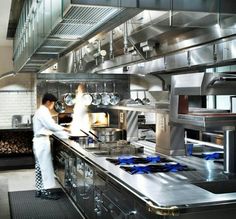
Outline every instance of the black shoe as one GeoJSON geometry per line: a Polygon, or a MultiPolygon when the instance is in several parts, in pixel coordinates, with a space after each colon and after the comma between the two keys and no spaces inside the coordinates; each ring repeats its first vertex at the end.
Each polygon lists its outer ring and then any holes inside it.
{"type": "Polygon", "coordinates": [[[37,198],[41,197],[41,191],[40,190],[36,190],[35,195],[36,199],[37,198]]]}
{"type": "Polygon", "coordinates": [[[57,200],[61,197],[60,196],[56,194],[51,194],[53,193],[47,191],[43,193],[41,193],[41,197],[40,195],[41,199],[44,199],[57,200]]]}

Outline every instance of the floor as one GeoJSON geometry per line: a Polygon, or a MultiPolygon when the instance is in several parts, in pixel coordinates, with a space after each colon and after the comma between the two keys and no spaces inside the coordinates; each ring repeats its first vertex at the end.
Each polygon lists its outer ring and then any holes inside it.
{"type": "MultiPolygon", "coordinates": [[[[34,169],[21,169],[19,170],[0,171],[0,218],[3,219],[10,219],[10,214],[8,200],[8,192],[29,190],[33,190],[35,189],[34,184],[34,169]]],[[[56,187],[61,187],[58,183],[56,187]]]]}

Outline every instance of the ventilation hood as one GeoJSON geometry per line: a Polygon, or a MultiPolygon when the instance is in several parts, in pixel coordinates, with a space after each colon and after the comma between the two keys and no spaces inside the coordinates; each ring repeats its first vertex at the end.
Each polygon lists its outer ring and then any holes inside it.
{"type": "MultiPolygon", "coordinates": [[[[50,60],[56,59],[65,54],[95,35],[103,31],[108,31],[123,22],[124,22],[134,16],[141,11],[140,9],[108,6],[95,6],[90,3],[86,5],[84,0],[82,5],[79,0],[78,2],[65,0],[59,1],[52,0],[50,1],[46,0],[38,1],[35,0],[31,1],[25,1],[15,36],[14,43],[14,54],[13,58],[14,62],[14,67],[16,72],[38,72],[46,64],[50,62],[50,60]]],[[[99,0],[95,2],[99,4],[99,0]]]]}
{"type": "MultiPolygon", "coordinates": [[[[56,19],[52,23],[50,30],[47,35],[44,27],[44,36],[36,47],[32,46],[32,37],[28,39],[28,51],[19,57],[19,50],[21,55],[25,47],[19,44],[16,39],[14,54],[14,60],[16,71],[21,71],[36,72],[44,70],[58,60],[59,72],[74,72],[74,60],[83,64],[81,71],[91,73],[146,73],[167,71],[201,65],[215,64],[225,60],[235,58],[222,50],[229,48],[231,52],[234,47],[234,42],[227,44],[226,41],[233,40],[236,35],[235,27],[236,19],[235,1],[231,0],[225,1],[200,0],[192,1],[180,0],[152,1],[140,0],[128,1],[122,0],[118,1],[90,0],[62,0],[63,4],[59,7],[63,13],[56,19]],[[124,31],[123,24],[125,21],[128,25],[128,53],[124,53],[124,31]],[[111,44],[109,35],[112,29],[114,41],[112,44],[112,50],[114,54],[114,59],[109,54],[111,44]],[[98,56],[98,49],[107,51],[107,56],[98,56]],[[82,50],[84,54],[74,57],[72,50],[76,52],[82,50]],[[221,39],[224,45],[219,44],[221,39]],[[208,57],[201,56],[206,53],[208,57]]],[[[47,2],[51,2],[51,8],[54,2],[59,2],[54,0],[49,1],[43,0],[45,9],[47,2]]],[[[33,45],[39,40],[33,38],[33,45]]],[[[46,20],[43,22],[47,24],[46,20]]],[[[40,28],[36,31],[39,32],[40,28]]]]}
{"type": "MultiPolygon", "coordinates": [[[[113,35],[112,50],[115,57],[111,58],[107,54],[103,61],[100,56],[96,63],[95,59],[98,49],[95,45],[95,41],[101,42],[101,49],[109,53],[110,47],[110,33],[100,33],[88,41],[86,45],[79,47],[78,50],[83,50],[83,57],[79,59],[83,61],[83,67],[81,71],[91,73],[113,73],[140,74],[161,72],[168,72],[185,69],[190,70],[207,66],[220,65],[227,62],[231,62],[235,59],[236,31],[235,27],[236,17],[234,14],[223,14],[206,12],[184,11],[173,12],[169,11],[162,11],[144,10],[126,22],[128,25],[128,53],[124,55],[124,23],[113,29],[113,35]]],[[[71,73],[72,67],[67,67],[72,65],[72,53],[59,59],[59,72],[66,72],[71,73]]]]}

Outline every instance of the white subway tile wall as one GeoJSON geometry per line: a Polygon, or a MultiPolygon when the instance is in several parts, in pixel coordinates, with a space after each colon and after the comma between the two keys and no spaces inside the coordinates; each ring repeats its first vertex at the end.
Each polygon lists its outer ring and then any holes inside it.
{"type": "Polygon", "coordinates": [[[15,91],[11,92],[0,92],[0,126],[11,126],[12,124],[12,116],[15,115],[29,116],[33,114],[35,114],[34,113],[36,109],[36,100],[35,96],[36,96],[34,92],[24,91],[19,92],[15,91]]]}

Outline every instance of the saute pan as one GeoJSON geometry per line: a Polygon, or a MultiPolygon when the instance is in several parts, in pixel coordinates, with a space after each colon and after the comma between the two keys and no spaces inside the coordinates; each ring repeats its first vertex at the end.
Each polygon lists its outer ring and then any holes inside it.
{"type": "Polygon", "coordinates": [[[75,104],[75,100],[76,96],[73,92],[72,94],[72,86],[70,83],[70,92],[65,94],[64,97],[64,103],[68,106],[73,106],[75,104]]]}
{"type": "Polygon", "coordinates": [[[88,106],[91,105],[93,98],[91,94],[89,93],[88,92],[88,84],[86,84],[86,93],[84,93],[82,97],[84,104],[84,105],[88,106]]]}
{"type": "Polygon", "coordinates": [[[105,105],[109,105],[110,103],[110,97],[109,93],[106,92],[106,83],[104,83],[104,92],[101,94],[102,98],[102,104],[105,105]]]}
{"type": "Polygon", "coordinates": [[[113,83],[113,92],[110,96],[110,104],[112,105],[116,105],[120,102],[120,98],[119,94],[115,91],[115,83],[113,83]]]}
{"type": "Polygon", "coordinates": [[[102,100],[102,96],[97,92],[97,84],[95,84],[96,90],[96,92],[91,96],[93,97],[92,100],[92,105],[96,105],[96,106],[100,104],[101,104],[102,100]]]}
{"type": "Polygon", "coordinates": [[[56,101],[54,105],[54,110],[58,113],[64,113],[65,111],[65,107],[62,101],[56,101]]]}

